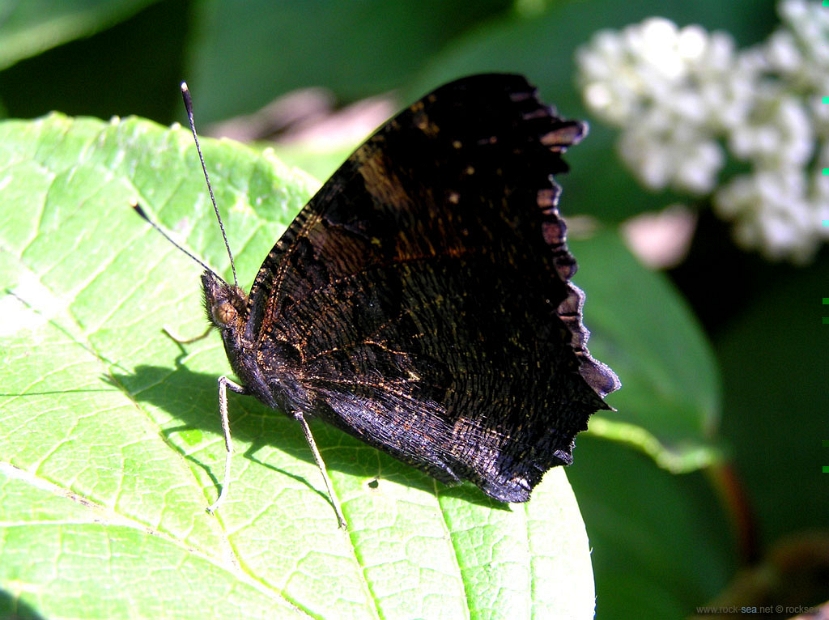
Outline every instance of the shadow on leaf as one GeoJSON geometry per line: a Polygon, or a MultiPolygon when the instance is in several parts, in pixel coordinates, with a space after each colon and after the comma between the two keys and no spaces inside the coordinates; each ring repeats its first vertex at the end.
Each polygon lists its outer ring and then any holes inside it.
{"type": "Polygon", "coordinates": [[[44,617],[38,613],[31,607],[16,596],[14,596],[6,590],[0,590],[0,618],[7,620],[44,620],[44,617]]]}
{"type": "MultiPolygon", "coordinates": [[[[193,430],[201,430],[218,435],[222,434],[218,405],[217,377],[192,371],[179,362],[175,368],[140,365],[130,374],[115,374],[106,380],[124,390],[136,401],[146,403],[163,410],[180,420],[182,424],[162,431],[169,444],[184,457],[206,471],[217,487],[221,484],[215,468],[202,463],[169,438],[176,434],[183,434],[193,430]]],[[[463,498],[471,503],[492,508],[509,508],[487,497],[475,487],[467,484],[449,488],[417,470],[327,424],[312,419],[310,423],[317,444],[329,470],[343,473],[370,481],[392,481],[431,493],[437,488],[440,495],[463,498]]],[[[250,444],[244,452],[244,457],[264,467],[299,480],[323,495],[317,480],[308,481],[258,458],[256,453],[266,446],[272,446],[304,462],[313,463],[313,459],[299,424],[279,410],[270,409],[252,397],[229,394],[230,426],[234,440],[250,444]]]]}

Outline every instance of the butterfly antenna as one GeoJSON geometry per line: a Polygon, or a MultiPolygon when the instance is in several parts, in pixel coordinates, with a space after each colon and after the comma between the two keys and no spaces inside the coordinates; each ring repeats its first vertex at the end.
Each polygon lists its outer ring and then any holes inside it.
{"type": "Polygon", "coordinates": [[[175,247],[204,268],[205,270],[215,274],[205,263],[172,238],[166,231],[152,220],[149,217],[140,205],[136,202],[131,205],[135,212],[158,232],[175,247]]]}
{"type": "Polygon", "coordinates": [[[197,150],[199,159],[208,190],[210,198],[221,232],[223,239],[230,261],[234,281],[234,285],[238,287],[238,282],[236,273],[235,264],[221,216],[220,215],[212,188],[197,134],[195,126],[192,100],[189,89],[186,82],[181,82],[181,90],[190,128],[197,150]]]}

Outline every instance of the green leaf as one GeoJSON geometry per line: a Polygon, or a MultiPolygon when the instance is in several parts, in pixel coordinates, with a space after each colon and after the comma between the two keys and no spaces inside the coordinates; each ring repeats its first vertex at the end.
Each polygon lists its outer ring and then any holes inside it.
{"type": "MultiPolygon", "coordinates": [[[[235,454],[230,495],[215,516],[204,509],[216,496],[225,454],[217,411],[216,377],[230,370],[217,335],[182,347],[161,332],[165,326],[183,337],[199,335],[206,327],[199,286],[200,268],[139,219],[128,206],[135,200],[196,255],[226,274],[228,262],[207,198],[189,132],[136,119],[110,122],[53,115],[34,122],[6,121],[0,126],[0,359],[4,372],[0,411],[0,616],[29,608],[47,618],[269,617],[404,618],[593,617],[594,598],[589,549],[578,508],[562,469],[551,471],[526,505],[500,506],[469,486],[450,489],[324,424],[311,424],[351,529],[340,531],[300,428],[283,414],[261,406],[254,399],[231,395],[230,410],[235,454]]],[[[205,140],[205,155],[245,287],[278,236],[309,195],[313,182],[273,158],[234,143],[205,140]]]]}
{"type": "Polygon", "coordinates": [[[624,387],[609,397],[617,412],[601,412],[592,418],[588,432],[635,446],[652,457],[662,467],[675,473],[692,471],[722,460],[723,454],[716,441],[721,409],[719,377],[714,355],[693,315],[663,275],[646,270],[627,250],[615,231],[601,231],[588,241],[570,240],[570,246],[579,261],[580,269],[574,280],[588,292],[585,307],[585,323],[594,331],[588,347],[599,360],[610,360],[624,387]]]}
{"type": "Polygon", "coordinates": [[[721,509],[705,471],[676,476],[656,466],[652,460],[622,444],[597,438],[592,432],[578,436],[574,464],[567,472],[583,513],[593,551],[592,556],[596,585],[596,618],[686,618],[698,606],[706,604],[721,592],[737,568],[731,524],[721,509]]]}

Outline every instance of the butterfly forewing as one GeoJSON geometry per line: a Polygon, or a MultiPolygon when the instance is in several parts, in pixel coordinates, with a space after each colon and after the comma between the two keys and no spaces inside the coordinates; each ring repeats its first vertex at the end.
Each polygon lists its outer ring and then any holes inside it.
{"type": "Polygon", "coordinates": [[[601,397],[619,387],[615,374],[586,353],[587,332],[581,324],[582,293],[569,282],[576,265],[565,244],[565,227],[557,212],[558,188],[551,176],[567,170],[560,154],[587,131],[582,123],[562,120],[538,101],[534,89],[519,75],[481,75],[460,80],[438,89],[388,122],[345,162],[297,217],[264,262],[249,295],[245,333],[255,352],[257,381],[263,381],[270,393],[259,398],[319,417],[447,483],[469,480],[500,501],[526,501],[547,468],[570,462],[573,439],[596,409],[608,409],[601,397]]]}

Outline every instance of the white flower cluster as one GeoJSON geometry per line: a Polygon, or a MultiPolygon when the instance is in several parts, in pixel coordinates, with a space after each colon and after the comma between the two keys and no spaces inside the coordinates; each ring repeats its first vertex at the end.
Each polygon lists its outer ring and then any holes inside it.
{"type": "Polygon", "coordinates": [[[652,18],[619,32],[599,31],[588,46],[577,50],[579,81],[587,105],[597,116],[622,129],[618,145],[621,157],[645,186],[654,189],[670,188],[696,196],[711,195],[718,215],[734,222],[735,237],[743,247],[760,249],[770,258],[803,262],[811,258],[822,240],[829,236],[829,175],[822,170],[829,167],[829,8],[802,0],[783,0],[778,9],[783,24],[762,44],[739,52],[731,36],[721,32],[709,33],[697,25],[680,28],[666,19],[652,18]],[[718,176],[729,155],[748,171],[718,185],[718,176]]]}

